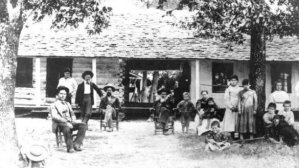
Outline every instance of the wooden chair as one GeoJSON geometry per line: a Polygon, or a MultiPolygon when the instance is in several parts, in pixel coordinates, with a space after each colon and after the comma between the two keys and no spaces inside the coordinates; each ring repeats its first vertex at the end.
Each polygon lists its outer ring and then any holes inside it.
{"type": "MultiPolygon", "coordinates": [[[[155,130],[154,131],[155,135],[160,132],[162,133],[163,131],[163,129],[159,121],[158,122],[159,116],[159,115],[154,108],[151,108],[150,111],[154,116],[154,126],[155,130]]],[[[172,109],[171,112],[172,114],[169,116],[168,121],[166,125],[166,126],[168,129],[169,132],[170,130],[173,135],[175,130],[174,125],[175,127],[174,122],[175,122],[177,109],[172,109]]]]}
{"type": "MultiPolygon", "coordinates": [[[[60,127],[57,127],[55,134],[56,138],[56,143],[58,148],[65,142],[64,139],[62,129],[61,131],[60,127]]],[[[77,134],[73,131],[72,132],[71,131],[73,140],[76,138],[77,134]]]]}
{"type": "MultiPolygon", "coordinates": [[[[112,119],[112,131],[115,127],[118,132],[119,130],[119,109],[116,109],[116,113],[114,117],[112,117],[113,121],[112,119]]],[[[105,114],[105,112],[101,111],[100,112],[100,129],[102,132],[104,126],[104,131],[106,130],[106,126],[104,122],[105,114]]]]}

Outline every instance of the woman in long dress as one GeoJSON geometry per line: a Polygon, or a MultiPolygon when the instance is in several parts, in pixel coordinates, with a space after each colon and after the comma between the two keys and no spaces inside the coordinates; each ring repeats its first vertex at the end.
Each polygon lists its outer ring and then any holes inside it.
{"type": "Polygon", "coordinates": [[[257,96],[255,91],[250,89],[249,79],[244,79],[242,82],[242,84],[244,88],[240,93],[239,96],[240,101],[239,102],[239,109],[238,111],[240,115],[238,126],[240,135],[240,139],[243,140],[243,134],[250,133],[250,139],[253,139],[253,136],[256,132],[255,116],[257,108],[257,96]]]}
{"type": "Polygon", "coordinates": [[[239,92],[243,89],[239,86],[238,85],[238,76],[234,75],[230,78],[230,85],[225,91],[224,97],[226,109],[223,120],[223,124],[222,129],[223,127],[223,132],[229,132],[231,133],[236,132],[237,128],[238,116],[238,110],[239,96],[239,92]]]}

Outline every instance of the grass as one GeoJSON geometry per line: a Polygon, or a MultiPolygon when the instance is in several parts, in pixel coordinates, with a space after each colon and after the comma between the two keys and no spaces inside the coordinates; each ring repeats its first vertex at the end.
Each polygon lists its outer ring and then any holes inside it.
{"type": "Polygon", "coordinates": [[[299,152],[299,147],[297,146],[291,148],[285,145],[277,144],[273,144],[265,140],[261,140],[253,142],[242,144],[244,145],[237,144],[233,144],[230,149],[220,152],[210,152],[204,151],[205,148],[204,137],[199,137],[196,135],[183,135],[183,134],[178,136],[180,142],[180,146],[182,151],[182,155],[190,159],[199,159],[197,158],[206,159],[212,159],[216,157],[232,157],[237,155],[246,158],[266,158],[273,155],[282,156],[298,156],[299,152]]]}

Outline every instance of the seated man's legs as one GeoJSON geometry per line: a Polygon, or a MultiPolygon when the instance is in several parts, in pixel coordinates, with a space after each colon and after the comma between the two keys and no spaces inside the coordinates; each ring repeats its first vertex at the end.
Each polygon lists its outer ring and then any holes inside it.
{"type": "Polygon", "coordinates": [[[59,126],[60,130],[62,130],[64,137],[67,149],[67,151],[69,151],[73,149],[73,145],[72,134],[72,129],[65,123],[58,123],[58,128],[59,126]]]}
{"type": "Polygon", "coordinates": [[[83,143],[84,137],[85,139],[85,135],[87,128],[87,124],[83,123],[75,123],[71,124],[73,125],[73,130],[78,130],[78,132],[75,140],[74,141],[74,146],[75,150],[79,148],[80,148],[83,143]]]}
{"type": "Polygon", "coordinates": [[[166,109],[168,108],[163,107],[160,109],[159,122],[161,122],[163,129],[164,132],[168,131],[167,130],[166,126],[168,121],[168,119],[170,115],[170,110],[166,109]]]}

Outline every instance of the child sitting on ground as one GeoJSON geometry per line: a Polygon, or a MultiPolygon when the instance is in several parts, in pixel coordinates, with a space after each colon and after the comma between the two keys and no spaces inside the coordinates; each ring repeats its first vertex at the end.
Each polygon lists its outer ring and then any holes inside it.
{"type": "Polygon", "coordinates": [[[264,126],[266,135],[265,134],[266,138],[272,137],[272,139],[274,135],[273,128],[273,119],[277,112],[276,109],[276,104],[274,103],[269,103],[268,107],[268,111],[263,115],[264,126]]]}
{"type": "Polygon", "coordinates": [[[189,125],[192,115],[192,113],[196,110],[193,104],[190,100],[190,96],[188,92],[184,92],[183,95],[183,99],[182,101],[178,103],[177,108],[179,111],[181,115],[182,132],[184,133],[186,127],[186,133],[188,133],[189,125]]]}
{"type": "Polygon", "coordinates": [[[211,125],[211,131],[209,131],[206,137],[206,141],[207,145],[206,146],[206,150],[215,151],[221,151],[225,149],[228,149],[231,145],[229,141],[229,139],[226,135],[221,132],[220,131],[220,125],[219,121],[213,121],[211,125]]]}
{"type": "Polygon", "coordinates": [[[292,111],[291,110],[291,101],[287,100],[283,103],[283,109],[284,107],[283,111],[279,111],[278,114],[279,115],[280,115],[284,116],[285,120],[289,125],[294,126],[295,121],[294,120],[294,115],[292,111]]]}

